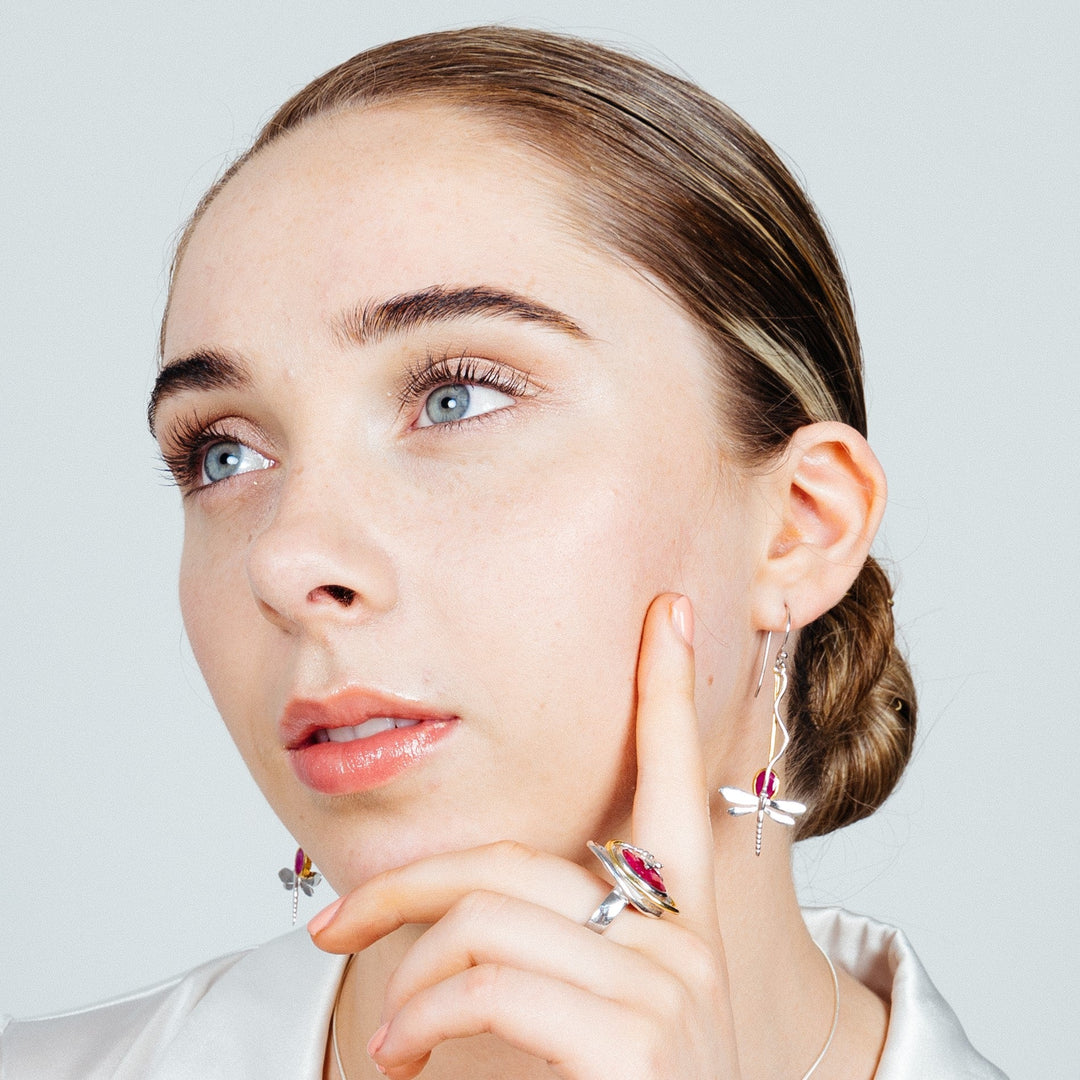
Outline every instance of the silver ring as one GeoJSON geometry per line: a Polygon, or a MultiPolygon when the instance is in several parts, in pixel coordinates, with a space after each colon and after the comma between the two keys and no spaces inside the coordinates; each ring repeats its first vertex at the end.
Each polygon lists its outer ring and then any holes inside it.
{"type": "Polygon", "coordinates": [[[629,906],[650,917],[659,918],[666,912],[675,912],[679,910],[670,896],[658,872],[662,865],[646,850],[612,839],[603,847],[589,840],[588,847],[601,862],[614,884],[614,889],[608,894],[586,922],[586,926],[598,933],[603,933],[619,913],[629,906]]]}
{"type": "Polygon", "coordinates": [[[627,905],[627,900],[617,889],[613,889],[604,899],[590,917],[585,925],[590,929],[598,933],[603,933],[619,913],[623,911],[627,905]]]}

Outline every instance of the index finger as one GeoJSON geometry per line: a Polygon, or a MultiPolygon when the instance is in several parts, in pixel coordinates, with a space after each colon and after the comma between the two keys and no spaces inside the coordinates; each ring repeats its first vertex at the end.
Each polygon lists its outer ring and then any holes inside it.
{"type": "Polygon", "coordinates": [[[676,594],[662,594],[652,601],[645,620],[637,670],[637,714],[636,721],[637,781],[632,820],[633,843],[648,850],[663,864],[662,877],[672,897],[689,919],[715,919],[714,853],[706,773],[694,697],[693,612],[689,598],[676,594]]]}

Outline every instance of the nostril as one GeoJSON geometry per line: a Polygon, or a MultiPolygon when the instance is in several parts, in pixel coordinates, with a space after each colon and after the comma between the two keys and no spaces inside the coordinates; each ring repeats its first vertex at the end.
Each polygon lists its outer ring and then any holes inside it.
{"type": "Polygon", "coordinates": [[[343,586],[330,584],[322,586],[311,593],[310,596],[313,600],[321,593],[328,596],[344,607],[350,607],[356,598],[356,593],[353,589],[343,586]]]}

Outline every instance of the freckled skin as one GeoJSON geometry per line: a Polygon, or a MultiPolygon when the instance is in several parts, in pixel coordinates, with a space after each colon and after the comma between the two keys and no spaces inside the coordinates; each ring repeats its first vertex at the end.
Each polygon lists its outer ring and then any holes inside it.
{"type": "Polygon", "coordinates": [[[762,546],[762,516],[751,486],[733,481],[719,458],[708,363],[693,324],[645,276],[569,234],[561,223],[558,173],[481,122],[426,106],[397,106],[315,121],[263,151],[231,181],[197,226],[179,269],[167,327],[165,359],[212,347],[243,356],[253,375],[248,388],[181,394],[165,402],[157,427],[163,440],[180,416],[235,419],[238,437],[275,462],[269,470],[241,474],[186,498],[181,594],[188,634],[213,696],[246,762],[273,807],[339,892],[420,855],[510,837],[586,863],[585,840],[620,835],[633,791],[634,670],[644,613],[652,597],[669,589],[689,594],[697,612],[698,707],[712,772],[720,784],[756,650],[745,594],[762,546]],[[322,696],[358,684],[418,700],[461,717],[457,732],[438,752],[385,787],[347,797],[318,796],[295,779],[276,728],[284,706],[294,695],[322,696]],[[585,341],[522,321],[472,319],[361,347],[335,336],[330,320],[358,304],[436,285],[477,284],[521,293],[569,315],[590,337],[585,341]],[[529,374],[533,388],[514,404],[449,429],[416,429],[422,401],[399,408],[396,390],[407,365],[442,350],[508,363],[529,374]],[[325,584],[352,588],[360,599],[349,610],[312,594],[325,584]]]}

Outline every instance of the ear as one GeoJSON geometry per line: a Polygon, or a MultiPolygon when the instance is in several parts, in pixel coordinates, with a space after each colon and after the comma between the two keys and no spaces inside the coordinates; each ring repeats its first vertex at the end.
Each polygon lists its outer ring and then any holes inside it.
{"type": "Polygon", "coordinates": [[[761,629],[783,629],[786,604],[794,627],[804,626],[834,606],[846,594],[865,561],[883,515],[886,499],[886,482],[883,470],[864,437],[849,426],[827,421],[803,427],[795,433],[779,466],[761,477],[771,511],[766,546],[756,573],[752,616],[761,629]]]}

